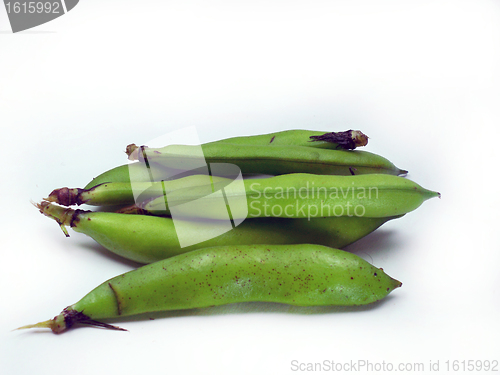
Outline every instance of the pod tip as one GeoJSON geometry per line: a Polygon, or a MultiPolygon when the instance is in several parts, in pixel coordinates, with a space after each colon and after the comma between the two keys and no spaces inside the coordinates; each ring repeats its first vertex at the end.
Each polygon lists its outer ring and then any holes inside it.
{"type": "Polygon", "coordinates": [[[441,193],[440,193],[436,191],[430,191],[430,198],[437,197],[440,199],[441,199],[441,193]]]}
{"type": "Polygon", "coordinates": [[[402,282],[399,281],[399,280],[392,278],[391,277],[392,281],[392,289],[389,291],[392,291],[398,288],[402,287],[402,282]]]}

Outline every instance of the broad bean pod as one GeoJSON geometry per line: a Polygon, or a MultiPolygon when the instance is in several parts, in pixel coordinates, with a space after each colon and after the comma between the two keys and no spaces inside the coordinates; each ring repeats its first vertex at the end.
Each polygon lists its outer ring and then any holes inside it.
{"type": "MultiPolygon", "coordinates": [[[[333,176],[306,174],[289,174],[269,178],[255,179],[247,179],[243,180],[244,190],[238,185],[231,184],[224,188],[224,193],[230,205],[232,219],[240,219],[260,217],[306,218],[334,216],[388,217],[405,214],[416,209],[427,199],[441,195],[437,192],[428,190],[408,179],[391,175],[377,174],[350,176],[333,176]],[[236,205],[240,207],[245,206],[246,210],[233,210],[236,205]]],[[[180,217],[219,219],[228,219],[228,206],[220,204],[219,195],[205,195],[205,187],[194,187],[189,189],[178,190],[144,203],[140,208],[147,212],[157,215],[165,215],[171,212],[170,207],[176,205],[176,215],[180,217]],[[196,206],[183,204],[196,201],[196,206]]]]}
{"type": "MultiPolygon", "coordinates": [[[[301,146],[308,147],[338,149],[343,147],[336,142],[331,140],[340,138],[342,143],[348,143],[349,138],[356,147],[367,145],[368,137],[359,131],[333,132],[327,133],[320,131],[298,130],[289,130],[260,135],[235,137],[207,143],[211,145],[222,143],[252,145],[263,146],[267,145],[292,146],[301,146]]],[[[129,165],[123,165],[107,171],[95,178],[85,186],[85,189],[89,189],[99,184],[111,182],[125,182],[130,181],[129,172],[129,165]]],[[[149,181],[150,176],[146,170],[141,167],[131,166],[134,177],[145,181],[149,181]]],[[[162,170],[151,164],[151,172],[156,175],[162,170]]],[[[129,148],[127,152],[131,152],[129,148]]]]}
{"type": "Polygon", "coordinates": [[[71,188],[66,187],[53,190],[45,200],[51,202],[66,206],[86,204],[96,206],[119,205],[130,205],[136,202],[146,201],[150,199],[170,193],[176,190],[198,186],[205,186],[222,182],[229,183],[230,181],[222,177],[203,175],[193,175],[177,179],[164,181],[148,182],[134,182],[133,186],[130,182],[119,182],[103,183],[87,189],[71,188]]]}
{"type": "MultiPolygon", "coordinates": [[[[317,149],[301,146],[277,146],[272,147],[242,144],[238,145],[222,143],[206,144],[201,146],[203,156],[207,163],[227,163],[236,164],[243,173],[255,173],[275,175],[294,173],[308,173],[332,175],[344,175],[378,173],[383,173],[395,175],[405,174],[406,172],[396,167],[389,161],[381,156],[364,151],[352,150],[343,150],[317,149]]],[[[138,147],[132,144],[126,147],[130,160],[138,160],[142,162],[155,163],[166,168],[189,169],[194,161],[200,158],[200,146],[184,145],[171,145],[161,148],[149,148],[145,146],[138,147]]]]}
{"type": "Polygon", "coordinates": [[[181,248],[174,223],[171,218],[142,215],[129,215],[107,212],[94,212],[64,208],[47,202],[43,202],[37,205],[41,213],[55,220],[68,236],[65,226],[70,226],[74,231],[88,235],[108,250],[122,257],[141,263],[150,263],[200,248],[227,245],[274,244],[293,244],[306,243],[319,244],[336,248],[342,248],[369,234],[386,222],[397,217],[375,218],[347,217],[337,217],[308,219],[294,219],[264,218],[245,221],[231,230],[214,238],[204,240],[207,234],[212,233],[217,222],[184,221],[183,225],[184,231],[189,231],[197,244],[181,248]]]}
{"type": "Polygon", "coordinates": [[[118,329],[122,329],[101,321],[151,312],[199,308],[245,302],[271,302],[302,306],[325,306],[332,305],[347,306],[366,305],[382,299],[395,289],[401,286],[401,282],[390,277],[381,269],[375,267],[356,255],[340,250],[318,245],[244,245],[204,248],[157,262],[115,277],[101,284],[76,303],[65,308],[62,313],[50,320],[20,328],[49,328],[57,334],[76,324],[83,324],[118,329]]]}
{"type": "MultiPolygon", "coordinates": [[[[408,172],[398,168],[388,160],[379,155],[364,151],[352,150],[336,150],[299,146],[277,145],[272,147],[256,145],[221,143],[201,145],[205,163],[227,163],[237,165],[244,174],[262,174],[277,175],[293,173],[308,173],[328,175],[344,175],[377,173],[397,175],[403,175],[408,172]]],[[[133,181],[152,181],[151,176],[156,176],[156,180],[163,180],[157,176],[167,176],[175,174],[181,174],[193,164],[193,160],[199,160],[199,146],[173,145],[161,149],[145,148],[129,145],[128,152],[130,159],[144,161],[144,153],[148,159],[147,164],[143,162],[123,165],[107,171],[96,177],[86,185],[85,189],[91,188],[99,184],[111,182],[130,182],[132,175],[133,181]]]]}

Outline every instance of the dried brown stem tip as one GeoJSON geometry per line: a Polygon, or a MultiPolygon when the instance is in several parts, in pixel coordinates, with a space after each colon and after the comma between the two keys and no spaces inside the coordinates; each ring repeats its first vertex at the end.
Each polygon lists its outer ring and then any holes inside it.
{"type": "Polygon", "coordinates": [[[129,144],[126,148],[125,152],[127,155],[129,160],[138,160],[138,154],[140,147],[135,144],[129,144]]]}
{"type": "Polygon", "coordinates": [[[339,148],[350,150],[352,150],[358,147],[365,146],[368,142],[368,137],[360,131],[354,130],[350,130],[342,132],[336,132],[326,133],[320,136],[310,136],[311,141],[322,141],[332,143],[337,143],[339,148]]]}

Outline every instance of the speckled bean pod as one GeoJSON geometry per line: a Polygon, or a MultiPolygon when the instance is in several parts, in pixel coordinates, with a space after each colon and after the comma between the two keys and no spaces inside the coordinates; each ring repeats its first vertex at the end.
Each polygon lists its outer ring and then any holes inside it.
{"type": "Polygon", "coordinates": [[[313,306],[336,305],[349,306],[370,304],[385,297],[401,283],[356,255],[339,250],[317,245],[242,245],[204,248],[147,265],[106,281],[51,320],[22,328],[47,327],[59,334],[76,323],[118,328],[99,321],[158,311],[189,309],[252,301],[281,303],[299,306],[313,306]]]}

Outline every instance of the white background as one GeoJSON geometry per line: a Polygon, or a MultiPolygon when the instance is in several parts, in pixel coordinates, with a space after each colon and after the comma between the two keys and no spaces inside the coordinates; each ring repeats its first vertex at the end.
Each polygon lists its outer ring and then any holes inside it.
{"type": "Polygon", "coordinates": [[[292,363],[370,361],[372,365],[408,363],[438,363],[445,373],[447,360],[500,360],[499,332],[500,292],[498,153],[500,109],[500,1],[467,1],[358,1],[167,1],[83,0],[69,13],[49,23],[16,35],[11,33],[3,7],[0,13],[0,116],[3,163],[1,177],[1,273],[0,365],[4,374],[99,374],[103,373],[180,374],[298,374],[292,363]],[[32,204],[60,186],[83,187],[91,178],[112,167],[125,163],[124,146],[133,142],[140,144],[173,130],[195,125],[203,142],[229,137],[298,128],[331,131],[360,129],[371,137],[366,150],[381,154],[409,172],[408,178],[442,194],[442,199],[432,199],[402,219],[391,222],[349,248],[404,283],[383,302],[367,309],[302,309],[270,304],[241,304],[218,308],[166,314],[161,318],[120,323],[129,333],[80,327],[57,336],[46,330],[10,331],[19,326],[52,318],[100,283],[137,265],[110,255],[90,239],[74,232],[66,239],[55,223],[39,214],[32,204]]]}

